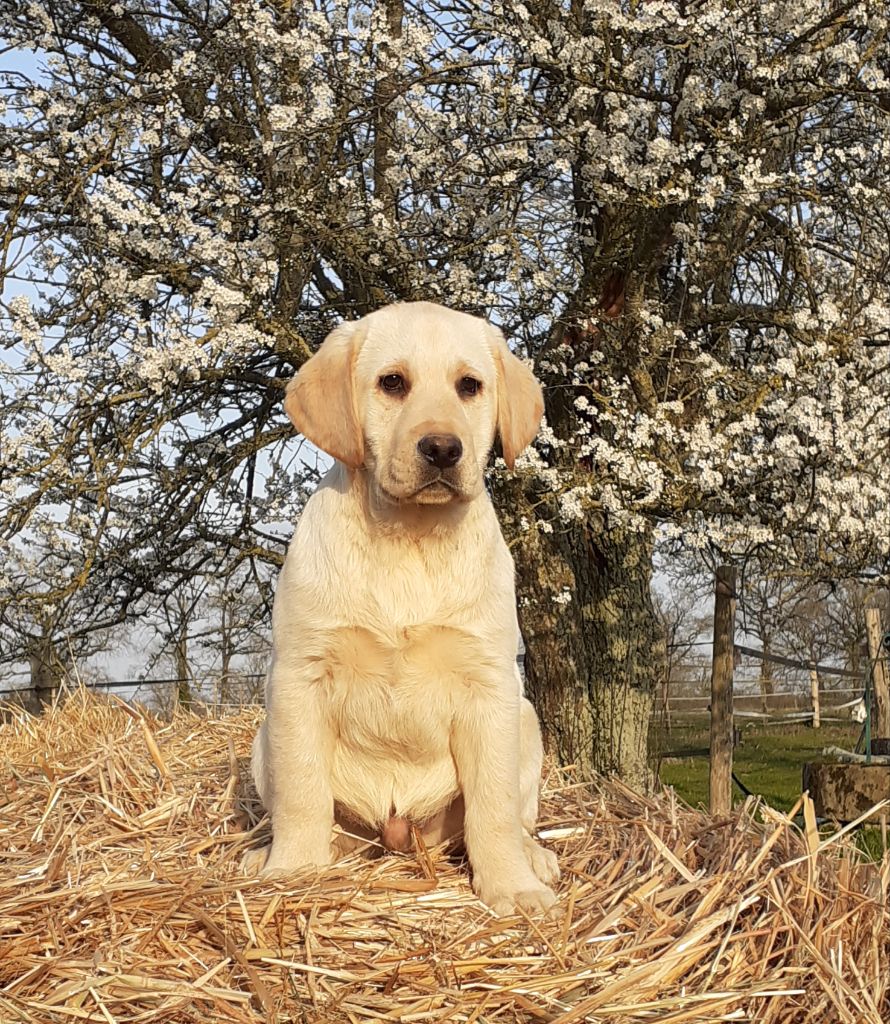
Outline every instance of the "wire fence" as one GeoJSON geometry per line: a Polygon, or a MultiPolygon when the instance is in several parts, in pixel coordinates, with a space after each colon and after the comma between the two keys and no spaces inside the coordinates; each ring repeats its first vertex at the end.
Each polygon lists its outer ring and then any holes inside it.
{"type": "MultiPolygon", "coordinates": [[[[74,676],[63,678],[61,686],[43,694],[44,699],[52,699],[55,694],[82,685],[87,689],[99,691],[120,691],[119,696],[128,701],[153,703],[159,705],[174,703],[193,704],[207,707],[236,709],[262,699],[261,681],[265,679],[265,673],[239,673],[224,677],[217,676],[198,679],[194,677],[170,677],[146,679],[97,680],[84,681],[74,676]],[[237,699],[229,699],[235,694],[241,694],[237,699]],[[190,695],[186,699],[181,696],[186,692],[190,695]]],[[[0,689],[0,702],[27,704],[36,692],[28,685],[0,689]]]]}
{"type": "MultiPolygon", "coordinates": [[[[820,721],[849,723],[861,720],[868,665],[859,673],[837,665],[817,663],[796,658],[788,654],[768,653],[745,645],[735,644],[737,668],[734,680],[733,714],[739,721],[779,725],[805,722],[813,719],[812,673],[819,679],[820,721]],[[778,677],[751,674],[745,671],[745,659],[778,666],[783,675],[778,677]]],[[[193,702],[220,707],[241,707],[243,703],[261,698],[261,683],[266,673],[236,672],[227,677],[167,677],[143,679],[90,680],[83,685],[99,691],[117,691],[128,700],[149,699],[160,688],[165,688],[174,696],[181,687],[187,688],[193,702]],[[241,692],[241,699],[230,699],[233,692],[241,692]]],[[[701,660],[698,679],[675,679],[660,687],[654,698],[652,722],[655,733],[667,735],[686,729],[699,730],[710,715],[708,661],[701,660]]],[[[0,701],[26,700],[33,692],[27,684],[0,689],[0,701]]],[[[701,640],[683,647],[711,647],[712,640],[701,640]]],[[[65,685],[78,685],[79,679],[68,679],[65,685]]],[[[661,750],[671,745],[662,740],[658,745],[661,750]]]]}
{"type": "MultiPolygon", "coordinates": [[[[873,667],[867,658],[858,671],[826,659],[822,663],[796,656],[791,652],[768,652],[743,644],[734,644],[734,667],[732,685],[732,720],[735,745],[764,742],[768,735],[778,740],[781,735],[805,729],[822,730],[831,740],[854,745],[860,740],[866,713],[868,678],[873,667]]],[[[707,755],[709,743],[710,709],[710,658],[700,658],[686,664],[687,676],[666,681],[659,689],[655,699],[650,732],[650,749],[656,757],[707,755]]],[[[702,641],[699,646],[706,647],[710,641],[702,641]]]]}

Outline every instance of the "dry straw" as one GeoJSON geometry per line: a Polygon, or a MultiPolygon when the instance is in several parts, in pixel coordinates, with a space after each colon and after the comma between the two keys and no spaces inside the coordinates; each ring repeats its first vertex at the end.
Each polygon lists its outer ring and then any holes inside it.
{"type": "Polygon", "coordinates": [[[245,880],[237,870],[243,851],[262,842],[269,830],[246,778],[246,756],[261,710],[248,707],[227,718],[180,712],[170,724],[116,701],[78,692],[37,720],[17,713],[0,726],[0,1022],[14,1022],[389,1022],[700,1022],[739,1021],[877,1024],[890,1020],[890,857],[880,865],[863,861],[845,837],[826,845],[814,828],[799,832],[785,816],[750,802],[729,820],[714,820],[667,797],[646,800],[615,784],[594,791],[553,773],[546,788],[541,831],[563,864],[559,917],[554,920],[495,919],[472,895],[464,867],[439,849],[375,860],[353,858],[320,875],[278,884],[245,880]]]}

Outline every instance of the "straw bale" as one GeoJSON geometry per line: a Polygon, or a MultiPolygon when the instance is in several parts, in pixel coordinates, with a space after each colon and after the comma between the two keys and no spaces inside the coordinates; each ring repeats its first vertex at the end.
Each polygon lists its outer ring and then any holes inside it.
{"type": "Polygon", "coordinates": [[[651,800],[614,783],[592,788],[551,770],[543,800],[542,835],[561,860],[560,913],[554,920],[496,919],[473,897],[464,865],[446,848],[372,859],[354,856],[321,874],[277,882],[248,880],[238,873],[243,852],[265,842],[269,827],[247,778],[247,753],[262,710],[250,706],[227,716],[180,712],[169,723],[118,701],[78,691],[38,719],[12,711],[0,729],[0,1022],[155,1022],[352,1022],[588,1022],[684,1024],[724,1021],[875,1024],[890,1020],[890,857],[879,864],[864,861],[844,836],[830,841],[798,830],[788,817],[750,801],[731,817],[718,821],[680,804],[669,792],[651,800]]]}

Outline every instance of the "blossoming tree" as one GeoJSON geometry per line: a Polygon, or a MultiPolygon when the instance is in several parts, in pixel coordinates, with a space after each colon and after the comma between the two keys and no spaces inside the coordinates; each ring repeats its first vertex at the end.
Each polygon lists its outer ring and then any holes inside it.
{"type": "Polygon", "coordinates": [[[88,587],[94,565],[118,581],[131,608],[195,572],[221,571],[232,560],[281,557],[274,524],[292,516],[313,473],[296,451],[279,409],[283,383],[334,323],[395,299],[431,298],[491,316],[536,367],[546,387],[547,426],[514,475],[492,482],[516,556],[529,685],[554,750],[564,759],[642,782],[658,634],[650,597],[654,537],[739,558],[752,550],[829,575],[885,564],[890,536],[888,217],[890,186],[888,15],[868,2],[717,0],[557,0],[531,4],[326,0],[292,3],[246,0],[57,3],[0,0],[8,36],[23,58],[4,75],[5,121],[0,193],[7,215],[3,267],[11,351],[3,376],[4,478],[0,509],[3,543],[22,544],[34,529],[89,532],[75,577],[88,587]]]}

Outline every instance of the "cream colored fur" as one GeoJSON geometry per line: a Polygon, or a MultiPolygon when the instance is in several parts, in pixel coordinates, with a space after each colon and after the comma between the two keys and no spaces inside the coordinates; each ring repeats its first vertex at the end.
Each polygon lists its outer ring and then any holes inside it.
{"type": "Polygon", "coordinates": [[[331,862],[334,816],[366,835],[404,818],[422,828],[428,841],[437,841],[463,829],[476,892],[496,913],[547,911],[556,899],[548,885],[558,877],[556,858],[532,838],[537,814],[542,752],[538,719],[524,696],[515,660],[518,639],[513,564],[482,481],[496,429],[509,463],[536,433],[542,412],[541,391],[529,370],[511,354],[498,330],[478,319],[427,302],[392,306],[336,329],[290,385],[285,405],[297,428],[339,460],[307,503],[295,532],[276,592],[273,616],[273,656],[266,683],[267,718],[254,743],[253,770],[259,794],[272,819],[273,844],[253,857],[247,867],[275,874],[331,862]],[[418,453],[418,441],[429,433],[459,437],[464,452],[456,467],[440,472],[418,453]],[[406,381],[405,394],[388,394],[380,380],[397,373],[406,381]],[[468,376],[481,383],[477,395],[462,394],[460,382],[468,376]]]}

